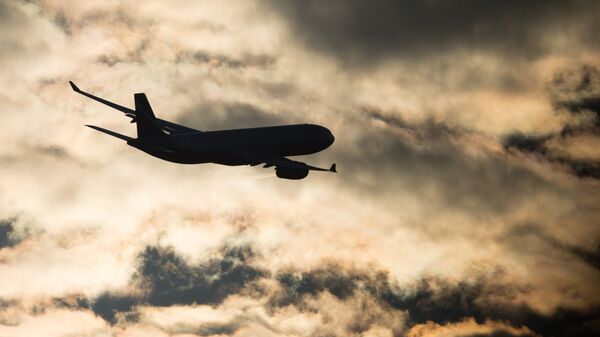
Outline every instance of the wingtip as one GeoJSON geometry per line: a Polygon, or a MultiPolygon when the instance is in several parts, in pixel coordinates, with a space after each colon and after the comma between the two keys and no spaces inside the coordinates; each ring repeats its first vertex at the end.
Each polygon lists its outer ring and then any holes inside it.
{"type": "Polygon", "coordinates": [[[334,165],[333,163],[329,170],[331,172],[337,173],[336,166],[335,162],[334,165]]]}
{"type": "Polygon", "coordinates": [[[69,83],[72,89],[76,92],[80,92],[80,89],[71,81],[69,81],[69,83]]]}

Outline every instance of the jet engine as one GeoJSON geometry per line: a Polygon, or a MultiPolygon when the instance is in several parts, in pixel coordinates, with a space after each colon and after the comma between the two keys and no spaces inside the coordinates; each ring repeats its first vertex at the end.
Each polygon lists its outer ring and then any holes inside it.
{"type": "Polygon", "coordinates": [[[295,169],[285,167],[277,166],[275,170],[278,178],[289,179],[297,180],[305,178],[308,174],[309,173],[309,169],[297,168],[299,169],[293,168],[295,169]]]}

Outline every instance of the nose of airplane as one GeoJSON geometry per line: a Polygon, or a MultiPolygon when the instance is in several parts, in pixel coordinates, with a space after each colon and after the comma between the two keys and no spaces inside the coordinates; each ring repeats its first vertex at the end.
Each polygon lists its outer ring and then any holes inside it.
{"type": "Polygon", "coordinates": [[[333,143],[335,140],[335,138],[331,131],[328,130],[327,132],[328,134],[328,139],[329,145],[333,144],[333,143]]]}
{"type": "Polygon", "coordinates": [[[326,149],[327,146],[328,147],[334,142],[335,138],[330,130],[322,126],[314,125],[311,126],[312,132],[312,134],[318,142],[320,144],[324,145],[326,149]]]}
{"type": "Polygon", "coordinates": [[[324,128],[323,136],[325,140],[328,145],[328,146],[334,143],[335,138],[330,130],[324,128]]]}

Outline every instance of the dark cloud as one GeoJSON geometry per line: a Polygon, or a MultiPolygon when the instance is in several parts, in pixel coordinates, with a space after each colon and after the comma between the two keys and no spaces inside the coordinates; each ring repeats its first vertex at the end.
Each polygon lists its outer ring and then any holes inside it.
{"type": "Polygon", "coordinates": [[[205,324],[201,325],[192,332],[201,336],[224,335],[233,335],[241,326],[241,322],[234,322],[232,323],[215,323],[205,324]]]}
{"type": "Polygon", "coordinates": [[[20,242],[21,238],[15,233],[15,229],[13,226],[14,219],[2,219],[0,222],[0,249],[14,246],[20,242]]]}
{"type": "Polygon", "coordinates": [[[186,62],[206,64],[216,68],[220,67],[237,69],[241,68],[254,67],[264,68],[272,66],[276,63],[277,59],[275,57],[265,54],[245,54],[240,57],[234,57],[216,53],[212,53],[201,50],[195,51],[181,51],[176,57],[176,62],[186,62]]]}
{"type": "Polygon", "coordinates": [[[73,310],[82,310],[80,309],[90,310],[95,314],[111,324],[115,324],[120,321],[135,322],[139,316],[136,310],[136,306],[143,302],[140,296],[135,294],[104,292],[95,298],[90,299],[81,295],[73,295],[57,298],[53,298],[51,302],[54,307],[61,308],[65,308],[73,310]]]}
{"type": "Polygon", "coordinates": [[[13,299],[6,299],[0,298],[0,327],[5,326],[15,326],[18,324],[11,317],[3,315],[3,312],[7,309],[18,305],[18,301],[13,299]]]}
{"type": "Polygon", "coordinates": [[[73,295],[69,296],[66,296],[58,298],[53,298],[52,301],[53,305],[59,308],[67,308],[71,309],[84,308],[90,308],[91,306],[89,299],[81,295],[73,295]]]}
{"type": "Polygon", "coordinates": [[[117,323],[119,316],[129,321],[135,321],[137,316],[133,309],[138,304],[140,299],[135,296],[121,295],[108,293],[104,293],[97,297],[91,305],[91,309],[94,313],[112,324],[117,323]]]}
{"type": "Polygon", "coordinates": [[[233,320],[226,322],[214,322],[194,325],[186,324],[177,324],[173,327],[166,329],[166,332],[173,334],[192,334],[202,336],[227,335],[232,335],[241,328],[242,328],[245,323],[247,323],[247,319],[239,318],[234,318],[233,320]]]}
{"type": "Polygon", "coordinates": [[[470,141],[468,137],[482,136],[444,123],[428,120],[416,123],[409,123],[389,114],[370,111],[365,114],[368,118],[385,122],[387,127],[380,127],[362,120],[360,130],[355,131],[359,136],[350,143],[336,142],[332,150],[339,166],[344,168],[344,175],[353,187],[380,196],[396,193],[398,189],[413,191],[429,202],[432,208],[441,210],[454,209],[468,210],[470,215],[499,214],[505,212],[520,204],[524,198],[530,198],[532,194],[560,192],[558,187],[529,169],[514,162],[509,161],[503,156],[487,152],[479,156],[471,156],[466,148],[470,141]]]}
{"type": "Polygon", "coordinates": [[[480,277],[474,281],[464,281],[453,283],[437,278],[427,279],[422,282],[414,296],[406,300],[394,301],[396,307],[405,308],[409,311],[411,320],[422,323],[431,320],[438,323],[459,322],[465,317],[472,317],[480,324],[488,320],[503,321],[508,322],[513,326],[524,326],[538,334],[545,336],[571,336],[573,330],[580,330],[582,336],[591,336],[599,331],[595,328],[587,330],[586,325],[600,317],[600,308],[593,308],[586,310],[559,309],[555,314],[548,316],[541,314],[524,304],[518,304],[515,300],[519,293],[527,292],[529,289],[507,283],[501,278],[502,274],[493,274],[480,277]]]}
{"type": "Polygon", "coordinates": [[[420,281],[414,294],[409,296],[400,296],[384,288],[384,298],[389,305],[397,309],[409,310],[411,322],[422,323],[429,321],[433,321],[438,323],[457,322],[467,317],[475,318],[477,322],[481,323],[487,319],[497,319],[498,313],[493,312],[489,306],[491,302],[498,301],[506,306],[501,314],[504,315],[511,310],[510,303],[516,295],[528,291],[515,285],[505,284],[503,280],[495,280],[502,274],[493,274],[489,276],[482,276],[474,281],[461,281],[455,284],[441,278],[427,278],[420,281]]]}
{"type": "MultiPolygon", "coordinates": [[[[538,334],[546,336],[592,336],[599,332],[600,308],[578,309],[560,309],[551,315],[543,315],[517,300],[531,290],[529,286],[512,283],[504,270],[498,269],[476,272],[468,279],[460,281],[436,277],[426,277],[411,285],[401,286],[396,283],[387,271],[371,268],[346,268],[332,262],[313,269],[301,270],[291,268],[272,275],[253,266],[256,256],[248,246],[234,247],[226,246],[219,251],[218,256],[198,264],[189,264],[170,247],[149,246],[140,255],[140,265],[130,284],[130,293],[104,293],[94,299],[72,296],[53,300],[55,306],[75,309],[88,308],[111,324],[121,323],[125,324],[138,321],[137,306],[161,306],[207,304],[217,306],[230,295],[259,296],[266,299],[266,309],[272,313],[290,306],[305,312],[320,312],[319,302],[307,301],[327,292],[339,301],[357,300],[363,310],[402,315],[407,314],[406,331],[414,326],[431,322],[442,325],[462,322],[469,318],[482,325],[487,321],[501,321],[514,327],[526,327],[538,334]],[[274,280],[277,285],[276,291],[247,292],[258,280],[274,280]],[[371,304],[366,304],[365,299],[370,299],[371,304]]],[[[171,333],[194,333],[199,335],[224,334],[233,334],[252,319],[241,315],[227,322],[206,323],[196,326],[178,325],[168,328],[171,333]]],[[[348,332],[362,333],[378,322],[373,316],[366,313],[356,317],[349,326],[344,327],[348,332]]],[[[488,335],[495,336],[505,336],[507,331],[499,330],[488,335]]],[[[399,336],[403,331],[395,331],[399,336]]]]}
{"type": "Polygon", "coordinates": [[[15,300],[11,300],[0,298],[0,311],[3,309],[7,308],[16,304],[16,302],[15,300]]]}
{"type": "Polygon", "coordinates": [[[563,69],[555,73],[552,80],[550,89],[553,94],[558,95],[568,95],[575,94],[584,95],[597,94],[600,89],[600,69],[590,63],[563,69]]]}
{"type": "Polygon", "coordinates": [[[144,63],[144,56],[150,46],[151,42],[150,37],[139,40],[133,49],[127,51],[126,55],[108,54],[102,55],[97,58],[97,62],[104,64],[110,67],[120,63],[137,63],[139,64],[144,63]]]}
{"type": "Polygon", "coordinates": [[[564,139],[568,139],[569,137],[580,136],[590,135],[595,136],[600,136],[600,129],[599,125],[582,124],[580,125],[568,125],[564,126],[560,133],[560,137],[564,139]]]}
{"type": "Polygon", "coordinates": [[[68,159],[74,159],[67,150],[67,149],[61,146],[57,145],[43,145],[41,146],[37,146],[35,149],[36,152],[53,157],[57,159],[63,160],[68,159]]]}
{"type": "MultiPolygon", "coordinates": [[[[131,283],[132,293],[115,293],[107,292],[92,300],[84,300],[77,298],[58,299],[54,302],[67,306],[88,308],[113,325],[121,318],[131,321],[136,319],[135,306],[142,305],[161,306],[202,304],[217,305],[224,301],[228,296],[240,293],[246,289],[250,292],[257,290],[248,288],[254,281],[269,276],[267,272],[251,265],[254,254],[249,247],[224,247],[218,252],[218,256],[199,264],[190,264],[170,247],[148,246],[139,256],[139,268],[132,278],[131,283]]],[[[211,327],[203,327],[208,331],[211,327]]]]}
{"type": "MultiPolygon", "coordinates": [[[[379,0],[375,1],[357,0],[346,1],[338,0],[324,2],[315,0],[303,1],[293,0],[289,1],[265,1],[270,7],[287,19],[294,35],[316,50],[336,56],[347,61],[357,61],[368,64],[387,58],[435,55],[451,49],[481,49],[503,54],[535,56],[548,51],[543,37],[557,31],[556,27],[569,32],[571,39],[588,42],[588,38],[595,29],[595,19],[600,10],[598,2],[579,0],[484,1],[470,0],[432,1],[412,0],[399,1],[391,0],[379,0]]],[[[597,40],[595,45],[590,47],[598,48],[597,40]]]]}
{"type": "Polygon", "coordinates": [[[600,163],[596,162],[592,163],[585,161],[576,161],[570,160],[564,163],[568,164],[571,168],[577,177],[585,178],[600,179],[600,163]]]}
{"type": "Polygon", "coordinates": [[[329,266],[324,266],[318,269],[301,272],[293,271],[283,272],[275,276],[281,287],[281,291],[271,298],[270,303],[271,307],[283,307],[289,305],[302,306],[303,299],[307,296],[314,296],[325,291],[329,292],[337,298],[342,300],[352,295],[361,281],[366,281],[370,279],[369,275],[363,272],[343,270],[334,265],[329,266]]]}
{"type": "Polygon", "coordinates": [[[249,103],[237,102],[217,102],[205,101],[198,105],[188,110],[178,117],[177,122],[186,125],[197,128],[201,130],[216,130],[265,126],[285,124],[286,120],[282,117],[276,114],[271,113],[249,103]]]}
{"type": "Polygon", "coordinates": [[[579,114],[587,112],[594,114],[595,118],[594,128],[600,128],[600,70],[595,66],[588,64],[581,65],[583,66],[570,68],[557,72],[554,76],[553,80],[550,84],[550,94],[556,107],[567,111],[574,114],[579,114]]]}
{"type": "Polygon", "coordinates": [[[593,119],[577,125],[565,125],[561,131],[555,134],[537,135],[517,133],[506,136],[503,141],[504,147],[508,150],[517,150],[521,152],[533,154],[552,162],[567,166],[576,176],[584,178],[600,179],[600,161],[575,159],[562,154],[553,153],[548,147],[547,142],[554,140],[567,140],[572,137],[577,136],[588,135],[596,137],[600,136],[600,70],[592,65],[584,65],[582,66],[557,72],[549,88],[552,101],[558,112],[564,111],[576,115],[588,113],[593,115],[593,119]]]}
{"type": "MultiPolygon", "coordinates": [[[[270,306],[274,308],[292,305],[304,310],[315,310],[307,307],[305,299],[317,296],[324,292],[328,292],[337,298],[343,300],[355,295],[355,292],[361,292],[373,297],[382,305],[386,306],[390,310],[410,310],[411,319],[415,323],[422,323],[430,320],[437,322],[453,321],[465,317],[466,312],[461,312],[452,307],[454,301],[449,301],[440,297],[440,301],[432,302],[433,290],[432,283],[441,280],[423,280],[415,294],[411,295],[393,284],[387,272],[362,270],[345,269],[334,264],[307,271],[291,271],[278,274],[276,278],[282,289],[271,298],[270,306]],[[433,304],[437,305],[438,312],[433,312],[433,304]],[[440,308],[446,308],[442,313],[440,308]],[[449,302],[447,305],[441,302],[449,302]]],[[[457,292],[454,296],[458,295],[469,297],[465,292],[457,292]]],[[[362,325],[362,331],[368,330],[368,326],[362,325]]]]}
{"type": "Polygon", "coordinates": [[[483,334],[472,334],[462,335],[462,337],[537,337],[538,335],[526,332],[521,333],[517,333],[515,334],[511,332],[501,330],[497,330],[492,332],[483,334]]]}
{"type": "Polygon", "coordinates": [[[241,292],[247,284],[261,277],[265,276],[266,272],[249,265],[254,253],[247,247],[228,247],[223,249],[220,256],[195,266],[188,264],[170,248],[148,247],[141,256],[141,266],[135,277],[146,293],[146,299],[150,305],[166,306],[174,304],[219,304],[229,295],[241,292]]]}
{"type": "Polygon", "coordinates": [[[575,101],[569,101],[559,102],[559,105],[574,113],[580,113],[583,111],[588,111],[593,112],[596,116],[597,121],[596,124],[598,124],[598,120],[600,120],[600,96],[596,97],[585,97],[575,101]]]}
{"type": "Polygon", "coordinates": [[[396,114],[390,114],[372,107],[364,109],[365,114],[371,119],[380,121],[391,127],[404,130],[409,133],[411,137],[419,142],[433,142],[441,140],[447,140],[451,137],[457,136],[468,131],[458,127],[452,127],[445,123],[436,121],[430,118],[418,123],[411,123],[404,120],[396,114]]]}
{"type": "Polygon", "coordinates": [[[595,247],[591,248],[587,248],[571,244],[570,244],[551,234],[546,231],[543,226],[536,225],[531,223],[521,224],[513,227],[506,233],[502,239],[503,241],[507,241],[517,245],[530,246],[526,241],[530,238],[537,238],[554,249],[565,252],[579,259],[583,262],[596,269],[600,270],[600,237],[595,239],[597,243],[595,247]]]}
{"type": "Polygon", "coordinates": [[[569,168],[575,176],[582,178],[600,179],[600,162],[593,161],[577,160],[553,153],[546,147],[546,142],[554,138],[563,138],[571,133],[563,131],[560,135],[542,136],[519,134],[513,134],[505,137],[503,144],[506,150],[510,150],[514,149],[526,153],[534,154],[539,156],[550,162],[561,164],[569,168]]]}
{"type": "Polygon", "coordinates": [[[72,30],[70,19],[66,16],[64,12],[60,11],[53,16],[52,20],[57,27],[66,34],[70,35],[72,30]]]}
{"type": "MultiPolygon", "coordinates": [[[[227,68],[237,70],[247,68],[267,68],[275,65],[277,60],[275,57],[265,54],[244,54],[239,57],[216,53],[212,53],[201,50],[194,51],[184,50],[175,55],[174,63],[185,63],[204,64],[214,68],[227,68]]],[[[140,64],[144,63],[144,58],[152,44],[156,43],[150,35],[148,35],[136,42],[135,46],[124,53],[105,54],[98,57],[97,62],[105,64],[110,67],[120,63],[136,63],[140,64]]]]}
{"type": "Polygon", "coordinates": [[[519,133],[515,133],[517,134],[512,134],[505,138],[504,143],[505,148],[514,148],[520,151],[525,152],[538,153],[542,155],[546,155],[548,151],[545,146],[546,141],[552,137],[550,136],[543,136],[527,135],[519,133]]]}
{"type": "MultiPolygon", "coordinates": [[[[590,336],[600,331],[592,322],[600,318],[600,308],[578,311],[562,309],[552,316],[544,316],[516,300],[519,295],[526,294],[530,289],[526,286],[521,286],[508,282],[505,271],[497,270],[477,276],[473,279],[455,282],[443,278],[435,277],[424,278],[414,285],[403,288],[394,283],[387,272],[351,269],[345,269],[335,265],[328,265],[315,269],[301,272],[295,271],[284,272],[275,276],[282,288],[269,302],[272,309],[292,305],[304,310],[320,310],[306,304],[305,300],[327,291],[340,300],[355,296],[359,292],[375,299],[385,311],[400,311],[408,313],[408,327],[429,322],[443,324],[460,322],[470,317],[480,324],[490,320],[509,322],[513,326],[524,326],[544,336],[571,336],[573,331],[577,331],[582,336],[590,336]]],[[[356,333],[368,330],[370,324],[355,323],[352,328],[356,333]]],[[[507,332],[497,331],[491,336],[501,336],[507,332]]]]}

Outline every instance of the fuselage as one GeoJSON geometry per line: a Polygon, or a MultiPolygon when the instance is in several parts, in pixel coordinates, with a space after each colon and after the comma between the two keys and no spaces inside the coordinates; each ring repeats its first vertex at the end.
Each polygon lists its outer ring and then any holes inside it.
{"type": "Polygon", "coordinates": [[[131,146],[160,159],[176,163],[189,164],[214,163],[228,165],[257,165],[263,163],[265,167],[274,167],[277,178],[298,180],[306,177],[311,170],[318,171],[337,172],[335,163],[327,169],[292,160],[286,157],[311,154],[324,150],[334,142],[334,136],[326,127],[310,124],[303,124],[267,127],[238,129],[204,132],[168,121],[156,117],[145,94],[141,93],[134,94],[135,109],[128,108],[81,90],[73,82],[69,81],[71,88],[78,93],[122,112],[136,124],[137,139],[94,125],[85,125],[95,130],[127,142],[131,146]]]}
{"type": "Polygon", "coordinates": [[[146,139],[142,142],[135,140],[128,142],[128,144],[156,157],[173,162],[189,164],[206,163],[212,162],[227,165],[256,165],[266,158],[274,156],[294,156],[311,154],[324,150],[334,142],[334,137],[328,128],[311,124],[290,125],[203,132],[194,132],[170,135],[166,135],[151,139],[146,139]]]}

